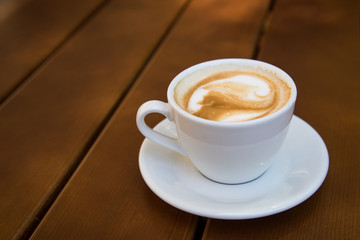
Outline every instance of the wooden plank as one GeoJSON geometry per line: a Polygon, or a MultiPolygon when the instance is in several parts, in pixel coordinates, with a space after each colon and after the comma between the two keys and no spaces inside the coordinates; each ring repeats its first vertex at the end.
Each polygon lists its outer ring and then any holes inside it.
{"type": "Polygon", "coordinates": [[[265,35],[259,58],[279,66],[292,75],[297,85],[299,94],[295,113],[313,126],[320,134],[327,145],[330,157],[330,167],[327,178],[319,191],[309,199],[300,205],[283,213],[265,218],[245,221],[227,221],[211,220],[207,227],[204,239],[329,239],[360,239],[360,191],[359,184],[360,180],[359,169],[360,113],[358,105],[360,101],[360,86],[358,69],[360,65],[359,7],[358,2],[353,0],[337,1],[329,1],[277,0],[271,17],[269,28],[265,35]]]}
{"type": "Polygon", "coordinates": [[[119,1],[111,2],[95,15],[52,57],[19,89],[0,107],[0,239],[21,238],[36,225],[60,189],[63,183],[76,167],[96,135],[121,97],[159,41],[183,3],[179,1],[119,1]],[[164,13],[161,9],[168,9],[164,13]]]}
{"type": "MultiPolygon", "coordinates": [[[[112,119],[80,166],[35,232],[32,239],[136,239],[193,239],[198,217],[178,210],[165,203],[149,190],[142,179],[138,167],[138,153],[143,137],[136,128],[135,119],[136,112],[140,104],[150,99],[161,99],[165,101],[166,89],[172,77],[184,68],[200,61],[216,58],[227,57],[251,57],[261,25],[261,20],[266,11],[269,1],[232,1],[200,0],[191,3],[158,50],[138,79],[136,83],[117,110],[112,119]]],[[[149,119],[150,123],[155,124],[156,119],[149,119]]]]}
{"type": "Polygon", "coordinates": [[[6,0],[0,2],[0,103],[30,74],[47,58],[49,54],[55,50],[74,30],[77,26],[101,4],[103,0],[78,1],[64,0],[51,1],[43,0],[20,0],[18,1],[6,0]]]}

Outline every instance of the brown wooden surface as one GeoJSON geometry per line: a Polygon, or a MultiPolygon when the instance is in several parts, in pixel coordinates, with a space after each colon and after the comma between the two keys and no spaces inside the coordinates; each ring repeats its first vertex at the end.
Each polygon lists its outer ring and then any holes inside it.
{"type": "MultiPolygon", "coordinates": [[[[242,0],[195,0],[149,1],[145,0],[77,1],[5,0],[0,3],[0,119],[0,239],[86,239],[359,239],[360,195],[359,153],[360,131],[360,83],[357,71],[360,65],[359,1],[353,0],[312,0],[242,0]],[[135,126],[135,114],[141,103],[151,99],[166,100],[166,88],[173,77],[182,70],[194,64],[207,60],[228,57],[257,58],[279,66],[292,76],[298,87],[298,99],[295,113],[309,123],[320,133],[328,147],[330,158],[330,169],[323,186],[309,199],[295,208],[273,216],[253,220],[229,221],[202,218],[181,211],[168,205],[151,192],[141,177],[138,167],[138,153],[143,137],[135,126]]],[[[151,126],[159,122],[159,117],[150,117],[151,126]]]]}
{"type": "Polygon", "coordinates": [[[181,7],[183,2],[171,2],[153,1],[149,3],[141,1],[131,1],[127,4],[122,1],[112,1],[95,15],[55,53],[14,93],[0,106],[0,239],[17,238],[25,234],[38,223],[44,212],[81,159],[96,136],[122,95],[155,47],[181,7]],[[163,8],[169,9],[166,13],[161,13],[163,8]]]}
{"type": "Polygon", "coordinates": [[[0,2],[0,98],[0,102],[23,81],[43,62],[44,62],[51,52],[55,51],[79,26],[82,22],[101,6],[102,0],[78,0],[80,1],[64,0],[49,1],[47,0],[5,0],[0,2]]]}

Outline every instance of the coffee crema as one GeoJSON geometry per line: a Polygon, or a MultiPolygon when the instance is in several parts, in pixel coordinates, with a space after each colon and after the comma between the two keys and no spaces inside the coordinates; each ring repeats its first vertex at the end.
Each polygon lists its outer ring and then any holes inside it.
{"type": "Polygon", "coordinates": [[[291,95],[291,89],[288,84],[279,78],[274,74],[258,68],[248,68],[232,66],[218,66],[214,68],[203,69],[191,74],[180,81],[174,89],[174,98],[178,105],[188,112],[196,116],[209,120],[231,122],[246,121],[264,117],[277,111],[283,107],[288,101],[291,95]]]}

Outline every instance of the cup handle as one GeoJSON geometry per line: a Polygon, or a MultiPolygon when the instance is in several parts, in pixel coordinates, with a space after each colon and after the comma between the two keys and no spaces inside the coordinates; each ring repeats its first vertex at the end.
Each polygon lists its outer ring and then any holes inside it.
{"type": "Polygon", "coordinates": [[[187,156],[183,149],[178,140],[167,136],[151,129],[145,122],[145,118],[148,114],[153,113],[159,113],[163,115],[171,121],[172,119],[170,108],[168,104],[164,102],[156,100],[153,100],[143,103],[138,110],[136,118],[137,126],[141,133],[147,138],[161,145],[177,152],[185,156],[187,156]]]}

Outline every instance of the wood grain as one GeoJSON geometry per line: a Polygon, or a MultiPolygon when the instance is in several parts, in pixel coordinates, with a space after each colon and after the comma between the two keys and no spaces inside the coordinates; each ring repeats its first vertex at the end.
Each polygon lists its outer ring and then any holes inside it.
{"type": "MultiPolygon", "coordinates": [[[[266,12],[269,2],[260,0],[256,1],[233,1],[198,0],[191,3],[166,37],[134,85],[93,147],[90,151],[33,235],[32,239],[160,239],[193,239],[199,218],[174,208],[164,202],[151,192],[142,179],[138,167],[138,153],[143,137],[136,128],[135,117],[138,107],[147,100],[154,99],[165,100],[166,88],[173,77],[184,68],[200,61],[216,58],[229,57],[251,57],[262,25],[262,18],[266,12]]],[[[158,120],[150,119],[152,125],[158,120]]]]}
{"type": "Polygon", "coordinates": [[[282,68],[292,76],[298,87],[298,99],[295,113],[314,127],[320,134],[327,145],[330,157],[330,167],[327,178],[321,188],[311,198],[295,208],[274,216],[259,219],[244,221],[231,221],[209,220],[203,239],[343,239],[360,239],[360,233],[360,178],[359,169],[360,113],[358,105],[360,101],[360,86],[358,70],[360,63],[359,8],[358,1],[327,1],[277,0],[271,15],[269,27],[264,36],[259,54],[260,59],[274,64],[282,68]]]}
{"type": "MultiPolygon", "coordinates": [[[[112,1],[85,23],[80,30],[64,43],[62,47],[50,58],[13,94],[0,107],[0,239],[14,239],[23,237],[37,224],[47,208],[78,164],[108,117],[159,41],[183,3],[179,1],[112,1]],[[160,9],[168,9],[165,13],[160,9]]],[[[60,13],[64,14],[63,9],[59,8],[60,13]]]]}
{"type": "Polygon", "coordinates": [[[103,0],[82,0],[78,1],[62,0],[51,1],[41,0],[20,0],[16,1],[8,0],[0,1],[0,103],[39,66],[66,38],[73,33],[80,24],[100,6],[103,0]]]}

